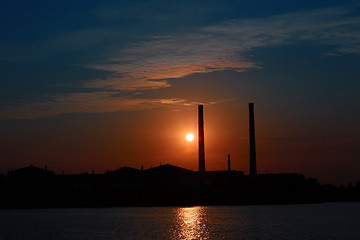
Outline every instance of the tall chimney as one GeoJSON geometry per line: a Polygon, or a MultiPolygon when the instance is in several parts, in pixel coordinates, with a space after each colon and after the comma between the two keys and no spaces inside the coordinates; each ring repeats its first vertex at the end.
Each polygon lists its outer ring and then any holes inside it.
{"type": "Polygon", "coordinates": [[[231,171],[231,167],[230,158],[230,154],[228,154],[228,171],[231,171]]]}
{"type": "Polygon", "coordinates": [[[198,108],[198,123],[199,135],[198,139],[199,143],[199,172],[205,172],[205,162],[204,143],[204,130],[203,111],[203,105],[199,105],[198,108]]]}
{"type": "Polygon", "coordinates": [[[251,176],[255,176],[257,175],[256,160],[255,141],[255,132],[254,113],[254,103],[249,103],[249,133],[250,151],[250,174],[251,176]]]}

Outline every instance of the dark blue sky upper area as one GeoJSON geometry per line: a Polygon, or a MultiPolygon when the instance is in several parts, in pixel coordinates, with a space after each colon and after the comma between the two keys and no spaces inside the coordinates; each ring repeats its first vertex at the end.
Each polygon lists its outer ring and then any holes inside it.
{"type": "MultiPolygon", "coordinates": [[[[6,108],[43,102],[59,102],[70,94],[109,92],[107,94],[130,98],[155,95],[160,87],[171,97],[168,79],[179,79],[192,74],[213,74],[226,70],[245,71],[244,75],[252,75],[254,68],[261,67],[254,72],[278,87],[276,91],[285,92],[300,91],[309,94],[325,94],[342,97],[351,96],[358,86],[359,71],[357,66],[359,50],[359,1],[276,1],[256,1],[75,1],[3,1],[0,5],[0,20],[1,24],[0,43],[0,105],[6,108]],[[179,73],[171,74],[171,70],[166,70],[179,66],[179,73]],[[167,67],[156,68],[159,64],[167,67]],[[188,66],[183,66],[183,62],[188,62],[188,66]]],[[[222,85],[218,80],[215,85],[222,85]]],[[[47,116],[46,112],[39,115],[47,116]]]]}
{"type": "MultiPolygon", "coordinates": [[[[78,91],[83,83],[90,80],[107,76],[109,72],[82,68],[81,65],[101,63],[112,57],[114,52],[134,42],[143,41],[148,37],[176,34],[196,33],[200,28],[234,20],[253,19],[262,18],[292,12],[298,12],[339,6],[343,6],[343,1],[195,1],[125,1],[51,1],[38,1],[34,2],[24,1],[6,1],[1,3],[0,12],[1,31],[0,40],[1,57],[0,55],[1,104],[11,104],[13,98],[26,100],[34,95],[45,94],[56,94],[62,91],[67,92],[78,91]]],[[[317,54],[324,53],[315,49],[317,54]]],[[[264,60],[253,58],[260,62],[264,60]]],[[[350,4],[357,4],[356,0],[350,4]]]]}
{"type": "Polygon", "coordinates": [[[6,43],[30,43],[41,40],[45,40],[57,35],[78,29],[115,27],[122,31],[129,32],[134,35],[147,34],[158,34],[195,26],[208,25],[235,19],[242,19],[263,17],[296,11],[298,11],[343,5],[343,1],[267,1],[255,0],[247,1],[152,1],[130,1],[75,1],[38,1],[34,2],[24,1],[7,1],[0,3],[2,28],[1,39],[6,43]]]}

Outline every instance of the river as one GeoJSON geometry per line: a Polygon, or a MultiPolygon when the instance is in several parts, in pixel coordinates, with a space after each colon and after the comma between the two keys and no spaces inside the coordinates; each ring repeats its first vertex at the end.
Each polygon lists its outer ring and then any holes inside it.
{"type": "Polygon", "coordinates": [[[280,205],[228,206],[165,207],[101,208],[37,209],[20,209],[0,210],[0,239],[9,240],[35,240],[47,239],[60,240],[72,239],[76,240],[135,239],[303,239],[360,239],[360,203],[323,203],[321,204],[280,205]]]}

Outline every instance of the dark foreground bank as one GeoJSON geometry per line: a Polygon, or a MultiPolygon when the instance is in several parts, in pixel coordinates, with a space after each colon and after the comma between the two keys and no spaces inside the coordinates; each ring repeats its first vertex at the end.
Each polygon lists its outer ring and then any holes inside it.
{"type": "Polygon", "coordinates": [[[9,172],[7,176],[2,176],[0,183],[1,198],[0,203],[0,208],[33,208],[68,207],[106,207],[129,206],[150,206],[233,205],[258,204],[282,204],[328,202],[337,201],[360,201],[360,181],[355,186],[339,187],[319,184],[316,179],[306,178],[301,174],[263,174],[255,176],[249,176],[237,171],[219,171],[200,173],[170,165],[164,165],[143,171],[126,167],[103,174],[56,175],[53,172],[31,166],[29,167],[9,172]]]}

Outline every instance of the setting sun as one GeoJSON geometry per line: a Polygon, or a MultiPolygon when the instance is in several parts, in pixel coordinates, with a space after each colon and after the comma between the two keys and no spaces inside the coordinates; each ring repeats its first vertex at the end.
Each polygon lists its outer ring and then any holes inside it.
{"type": "Polygon", "coordinates": [[[189,141],[193,141],[194,137],[194,135],[190,133],[189,132],[186,136],[186,140],[189,141]]]}

